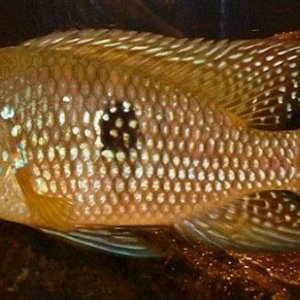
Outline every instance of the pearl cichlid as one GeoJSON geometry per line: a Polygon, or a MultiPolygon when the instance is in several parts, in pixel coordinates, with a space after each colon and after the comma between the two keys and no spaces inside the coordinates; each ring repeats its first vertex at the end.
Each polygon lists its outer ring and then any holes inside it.
{"type": "Polygon", "coordinates": [[[86,246],[132,256],[145,256],[160,255],[160,250],[148,243],[141,233],[148,230],[154,231],[162,225],[174,226],[183,236],[195,241],[201,239],[225,249],[240,249],[246,251],[275,251],[296,250],[300,248],[300,130],[300,80],[300,41],[297,34],[291,34],[290,38],[278,37],[265,39],[232,41],[212,41],[169,38],[149,33],[128,32],[119,30],[84,30],[58,33],[0,50],[0,179],[2,188],[0,194],[0,218],[21,223],[86,246]]]}

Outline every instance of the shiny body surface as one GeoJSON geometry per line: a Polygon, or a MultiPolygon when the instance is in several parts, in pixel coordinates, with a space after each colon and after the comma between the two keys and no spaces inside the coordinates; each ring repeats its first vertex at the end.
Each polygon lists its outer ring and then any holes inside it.
{"type": "Polygon", "coordinates": [[[177,40],[154,35],[102,30],[97,31],[72,32],[55,35],[20,46],[0,50],[1,129],[6,139],[2,148],[3,182],[10,186],[7,190],[10,213],[4,205],[0,215],[8,219],[34,226],[63,230],[73,229],[77,226],[102,225],[111,226],[175,224],[189,218],[210,212],[231,202],[261,191],[287,190],[299,193],[299,171],[298,167],[299,132],[295,130],[283,131],[281,127],[291,118],[297,98],[297,87],[295,83],[300,75],[296,67],[299,59],[290,49],[299,49],[298,42],[287,45],[281,41],[251,42],[207,42],[200,40],[177,40]]]}

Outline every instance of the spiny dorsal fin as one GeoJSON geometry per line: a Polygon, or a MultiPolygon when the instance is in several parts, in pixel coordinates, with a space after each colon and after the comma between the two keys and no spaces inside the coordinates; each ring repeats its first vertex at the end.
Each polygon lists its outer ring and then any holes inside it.
{"type": "Polygon", "coordinates": [[[226,249],[236,249],[260,251],[278,251],[294,249],[300,249],[300,202],[298,196],[290,192],[280,191],[272,191],[259,193],[240,199],[238,199],[227,205],[202,216],[197,217],[185,220],[176,226],[179,231],[185,236],[195,239],[201,238],[213,244],[226,249]]]}
{"type": "Polygon", "coordinates": [[[52,34],[43,38],[30,41],[22,45],[33,51],[51,50],[69,53],[71,55],[88,57],[117,68],[152,79],[155,82],[160,82],[191,94],[200,101],[213,101],[233,114],[238,116],[252,127],[273,130],[298,128],[300,124],[293,117],[298,114],[300,97],[298,85],[300,79],[299,70],[299,60],[300,44],[298,39],[283,40],[275,38],[238,41],[211,41],[168,38],[161,35],[146,33],[128,32],[120,30],[84,30],[52,34]]]}
{"type": "Polygon", "coordinates": [[[163,253],[158,249],[144,239],[143,233],[156,230],[156,228],[150,227],[135,227],[131,226],[117,227],[101,227],[93,226],[88,228],[87,227],[77,228],[76,230],[67,232],[63,231],[58,231],[50,229],[41,228],[42,231],[57,237],[65,239],[73,243],[89,248],[108,252],[121,255],[136,257],[160,257],[163,253]]]}
{"type": "Polygon", "coordinates": [[[276,34],[270,38],[281,40],[299,40],[300,38],[300,31],[293,31],[291,32],[284,32],[276,34]]]}

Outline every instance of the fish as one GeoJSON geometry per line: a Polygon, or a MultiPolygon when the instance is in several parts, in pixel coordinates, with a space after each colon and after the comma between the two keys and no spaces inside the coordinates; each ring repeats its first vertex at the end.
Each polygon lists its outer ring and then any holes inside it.
{"type": "Polygon", "coordinates": [[[99,29],[85,29],[54,33],[16,45],[0,49],[0,184],[0,218],[29,226],[79,245],[123,255],[138,257],[164,256],[164,251],[145,238],[145,233],[153,233],[165,226],[172,226],[181,236],[195,243],[201,240],[226,250],[266,252],[296,250],[300,248],[300,133],[299,129],[300,97],[299,81],[300,41],[296,33],[287,38],[281,36],[261,39],[230,41],[165,37],[157,34],[131,31],[99,29]]]}

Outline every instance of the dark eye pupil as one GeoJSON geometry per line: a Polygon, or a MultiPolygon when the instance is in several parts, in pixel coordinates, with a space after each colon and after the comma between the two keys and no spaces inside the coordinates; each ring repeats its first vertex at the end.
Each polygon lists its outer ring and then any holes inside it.
{"type": "Polygon", "coordinates": [[[138,122],[135,113],[131,104],[127,101],[123,101],[118,103],[114,106],[107,108],[104,112],[100,121],[101,131],[101,139],[104,146],[103,150],[110,150],[114,152],[121,151],[128,152],[130,148],[134,148],[136,144],[138,136],[138,122]]]}

